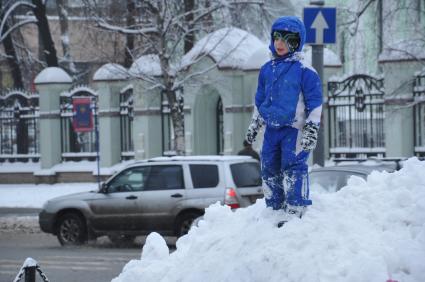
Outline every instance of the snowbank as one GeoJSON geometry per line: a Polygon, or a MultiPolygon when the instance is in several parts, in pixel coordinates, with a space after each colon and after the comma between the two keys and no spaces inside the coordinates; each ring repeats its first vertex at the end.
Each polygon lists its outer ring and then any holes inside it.
{"type": "Polygon", "coordinates": [[[204,220],[176,243],[177,250],[170,254],[163,238],[155,233],[150,234],[143,249],[141,260],[132,260],[124,267],[123,272],[112,282],[153,281],[354,281],[372,281],[383,282],[391,278],[402,282],[417,281],[425,281],[425,191],[425,163],[414,158],[407,160],[402,170],[394,173],[373,172],[366,181],[352,176],[347,187],[336,193],[322,194],[312,191],[312,198],[314,203],[302,220],[294,219],[279,229],[275,227],[282,215],[266,208],[262,199],[251,207],[231,212],[229,208],[216,204],[207,209],[204,220]]]}

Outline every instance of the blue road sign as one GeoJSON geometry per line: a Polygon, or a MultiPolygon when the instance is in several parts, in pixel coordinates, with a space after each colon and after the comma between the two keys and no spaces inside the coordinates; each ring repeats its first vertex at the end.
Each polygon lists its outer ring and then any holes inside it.
{"type": "Polygon", "coordinates": [[[305,7],[304,10],[303,19],[306,29],[306,43],[315,44],[332,44],[336,43],[336,8],[328,7],[305,7]]]}

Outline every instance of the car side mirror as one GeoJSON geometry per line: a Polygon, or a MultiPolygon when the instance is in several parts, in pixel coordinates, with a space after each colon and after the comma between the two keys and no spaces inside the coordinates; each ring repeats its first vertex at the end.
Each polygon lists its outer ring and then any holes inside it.
{"type": "Polygon", "coordinates": [[[108,192],[108,187],[106,183],[104,182],[102,182],[101,185],[99,192],[102,193],[107,194],[108,192]]]}

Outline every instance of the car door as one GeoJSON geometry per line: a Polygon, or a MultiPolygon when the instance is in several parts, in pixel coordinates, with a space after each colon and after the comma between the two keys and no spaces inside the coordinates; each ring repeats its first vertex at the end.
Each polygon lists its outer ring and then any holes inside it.
{"type": "Polygon", "coordinates": [[[190,178],[192,182],[192,188],[188,190],[187,198],[191,200],[191,204],[195,207],[202,210],[206,207],[219,201],[223,202],[224,190],[225,185],[223,179],[223,173],[218,164],[212,163],[201,163],[193,163],[189,164],[190,178]]]}
{"type": "Polygon", "coordinates": [[[118,230],[137,230],[138,221],[140,220],[140,209],[137,201],[141,195],[141,191],[143,187],[146,177],[148,171],[143,167],[135,167],[124,170],[107,183],[107,193],[99,193],[98,197],[89,202],[89,206],[92,212],[93,216],[91,220],[93,228],[97,230],[107,231],[118,230]]]}
{"type": "Polygon", "coordinates": [[[181,203],[186,197],[186,195],[182,165],[167,164],[161,165],[157,164],[146,167],[149,172],[147,178],[140,196],[137,200],[139,211],[140,211],[137,225],[140,230],[152,231],[173,230],[175,217],[181,203]]]}

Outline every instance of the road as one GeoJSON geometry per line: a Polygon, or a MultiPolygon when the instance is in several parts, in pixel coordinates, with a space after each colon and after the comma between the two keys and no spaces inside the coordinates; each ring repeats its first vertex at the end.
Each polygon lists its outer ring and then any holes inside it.
{"type": "MultiPolygon", "coordinates": [[[[140,259],[142,248],[145,238],[143,237],[138,237],[133,245],[125,247],[117,247],[110,242],[107,237],[102,237],[83,246],[77,247],[62,247],[55,236],[41,232],[38,227],[36,214],[26,211],[19,214],[13,214],[13,210],[6,214],[5,210],[0,209],[0,281],[3,282],[13,281],[25,259],[29,257],[34,259],[38,262],[41,269],[46,275],[50,281],[76,282],[84,281],[99,282],[109,281],[120,274],[123,268],[126,263],[133,259],[140,259]]],[[[173,238],[167,238],[171,246],[173,245],[173,238]]],[[[36,281],[42,281],[38,276],[36,281]]]]}

